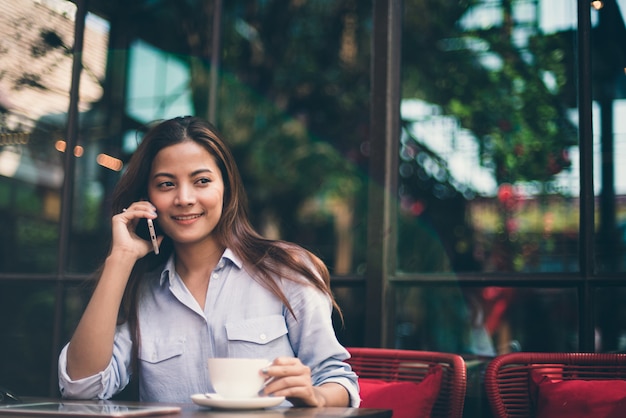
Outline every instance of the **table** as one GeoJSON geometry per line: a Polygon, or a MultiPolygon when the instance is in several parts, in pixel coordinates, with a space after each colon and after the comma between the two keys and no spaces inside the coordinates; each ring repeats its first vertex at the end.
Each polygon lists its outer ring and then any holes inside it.
{"type": "Polygon", "coordinates": [[[201,407],[189,406],[183,408],[180,417],[191,418],[259,418],[328,418],[351,417],[378,418],[392,418],[392,411],[384,409],[352,408],[331,407],[323,408],[279,408],[262,410],[240,411],[223,411],[210,409],[201,407]]]}
{"type": "Polygon", "coordinates": [[[160,414],[151,416],[157,418],[179,417],[184,418],[339,418],[343,417],[384,418],[392,418],[392,410],[381,409],[338,407],[312,408],[298,407],[287,408],[282,407],[254,410],[221,410],[208,408],[191,403],[185,404],[165,404],[145,402],[110,401],[80,401],[43,398],[23,398],[23,403],[44,402],[61,402],[79,403],[87,405],[93,405],[105,403],[111,406],[137,405],[142,406],[177,406],[181,408],[180,413],[166,415],[160,414]]]}

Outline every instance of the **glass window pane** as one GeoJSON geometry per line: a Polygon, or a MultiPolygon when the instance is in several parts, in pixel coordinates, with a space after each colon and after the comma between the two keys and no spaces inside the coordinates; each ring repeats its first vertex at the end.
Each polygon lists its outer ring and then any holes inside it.
{"type": "Polygon", "coordinates": [[[623,302],[626,297],[626,289],[621,287],[608,287],[596,289],[595,316],[595,325],[596,351],[601,352],[626,352],[626,310],[623,302]]]}
{"type": "MultiPolygon", "coordinates": [[[[626,97],[597,102],[594,108],[595,131],[594,150],[594,162],[596,166],[594,177],[594,181],[596,200],[596,235],[597,267],[600,272],[609,272],[613,273],[626,271],[626,165],[622,163],[626,160],[626,97]],[[605,124],[612,125],[609,129],[605,124]]],[[[626,85],[626,73],[618,75],[622,85],[626,85]]]]}
{"type": "Polygon", "coordinates": [[[221,79],[218,107],[218,125],[233,144],[249,196],[253,222],[266,236],[298,242],[318,253],[336,275],[362,272],[365,264],[365,249],[367,198],[366,179],[362,176],[367,170],[366,142],[369,125],[369,88],[371,13],[371,2],[338,1],[334,2],[295,2],[284,12],[276,13],[276,2],[258,2],[256,8],[245,8],[238,2],[225,2],[223,75],[221,79]]]}
{"type": "Polygon", "coordinates": [[[449,271],[500,272],[566,272],[578,270],[579,188],[577,157],[578,139],[575,66],[576,3],[531,0],[428,3],[428,13],[422,1],[405,2],[403,42],[402,129],[399,168],[399,206],[398,269],[405,272],[445,272],[449,271]]]}
{"type": "Polygon", "coordinates": [[[140,39],[131,42],[129,54],[130,61],[129,66],[127,112],[129,116],[142,123],[149,123],[158,119],[164,119],[193,113],[193,107],[190,88],[191,76],[188,64],[175,55],[151,45],[140,39]]]}
{"type": "Polygon", "coordinates": [[[456,286],[398,286],[395,290],[397,348],[453,352],[483,356],[489,356],[515,351],[576,351],[578,347],[577,333],[578,321],[577,294],[575,289],[542,289],[507,287],[460,288],[456,286]]]}
{"type": "Polygon", "coordinates": [[[37,273],[50,273],[56,269],[57,248],[61,185],[63,180],[62,153],[58,151],[63,141],[69,97],[73,56],[70,52],[73,45],[75,5],[69,1],[56,0],[44,2],[26,0],[18,2],[0,2],[0,27],[2,43],[0,65],[0,164],[0,227],[3,237],[0,247],[0,264],[4,272],[37,273]]]}
{"type": "Polygon", "coordinates": [[[38,282],[30,282],[2,281],[0,285],[0,316],[3,320],[0,330],[0,376],[2,380],[0,385],[7,387],[19,395],[40,396],[48,396],[49,380],[51,370],[54,309],[54,284],[38,282]]]}
{"type": "Polygon", "coordinates": [[[594,181],[596,201],[596,262],[598,271],[613,273],[626,271],[626,169],[623,163],[626,159],[626,64],[623,46],[626,42],[626,30],[624,24],[626,13],[626,1],[618,0],[614,2],[601,2],[602,7],[597,10],[593,9],[591,38],[594,51],[593,73],[594,103],[593,111],[594,153],[594,181]]]}
{"type": "Polygon", "coordinates": [[[333,293],[342,311],[343,320],[338,316],[336,312],[333,318],[333,322],[338,339],[345,346],[363,346],[365,337],[365,321],[367,304],[362,302],[365,300],[365,287],[358,285],[352,286],[333,286],[333,293]]]}

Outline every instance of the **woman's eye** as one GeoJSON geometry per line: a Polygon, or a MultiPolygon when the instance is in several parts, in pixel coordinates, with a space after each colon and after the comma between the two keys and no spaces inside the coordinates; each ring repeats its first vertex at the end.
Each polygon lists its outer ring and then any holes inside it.
{"type": "Polygon", "coordinates": [[[166,188],[173,187],[174,185],[173,183],[169,181],[165,181],[158,184],[157,185],[158,188],[166,188]]]}
{"type": "Polygon", "coordinates": [[[197,180],[197,183],[202,184],[207,184],[211,182],[212,181],[208,178],[201,178],[197,180]]]}

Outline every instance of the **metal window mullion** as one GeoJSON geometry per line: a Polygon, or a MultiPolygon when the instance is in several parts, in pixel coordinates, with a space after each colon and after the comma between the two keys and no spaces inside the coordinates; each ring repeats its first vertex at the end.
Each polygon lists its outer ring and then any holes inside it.
{"type": "Polygon", "coordinates": [[[592,116],[592,97],[591,40],[591,21],[589,0],[578,0],[578,31],[577,35],[578,45],[578,95],[579,127],[580,169],[580,217],[579,224],[580,244],[579,248],[580,264],[580,273],[583,279],[582,283],[579,289],[579,351],[584,352],[594,352],[594,296],[590,281],[594,272],[594,198],[593,175],[593,139],[592,116]]]}
{"type": "Polygon", "coordinates": [[[82,68],[82,57],[85,22],[87,11],[86,0],[75,0],[77,8],[76,13],[74,33],[73,60],[66,131],[66,150],[63,161],[64,177],[61,195],[61,212],[59,222],[59,236],[57,264],[57,275],[56,280],[52,348],[51,357],[51,370],[49,382],[49,396],[57,396],[58,392],[57,361],[63,329],[64,303],[65,287],[64,278],[66,273],[69,253],[69,243],[71,228],[73,192],[76,159],[73,150],[77,143],[79,124],[79,112],[78,108],[79,96],[79,84],[82,68]]]}
{"type": "Polygon", "coordinates": [[[395,272],[397,229],[396,211],[397,193],[398,151],[400,112],[400,71],[402,4],[401,0],[373,0],[373,20],[371,78],[370,162],[369,161],[368,234],[366,284],[366,297],[367,305],[365,323],[365,345],[371,347],[393,345],[393,312],[395,308],[389,289],[388,277],[395,272]]]}
{"type": "Polygon", "coordinates": [[[214,5],[212,31],[211,42],[212,40],[211,55],[210,84],[209,99],[208,118],[210,122],[217,126],[217,106],[218,104],[217,99],[219,91],[219,73],[221,65],[222,43],[222,31],[223,9],[222,0],[215,0],[214,5]]]}

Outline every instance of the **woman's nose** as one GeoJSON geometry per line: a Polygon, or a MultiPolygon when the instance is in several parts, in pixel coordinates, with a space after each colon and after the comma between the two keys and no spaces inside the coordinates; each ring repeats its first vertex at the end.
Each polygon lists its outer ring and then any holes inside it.
{"type": "Polygon", "coordinates": [[[182,186],[179,189],[176,197],[175,204],[183,206],[186,205],[191,205],[195,203],[195,195],[193,192],[192,188],[182,186]]]}

